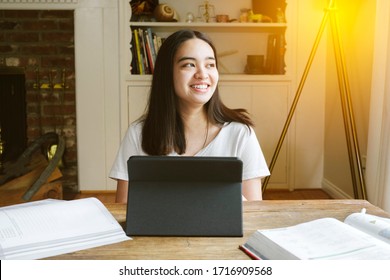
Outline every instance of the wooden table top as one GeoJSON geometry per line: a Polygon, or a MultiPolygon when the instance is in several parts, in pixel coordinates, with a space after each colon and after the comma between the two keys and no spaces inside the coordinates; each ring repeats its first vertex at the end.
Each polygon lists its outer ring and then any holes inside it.
{"type": "MultiPolygon", "coordinates": [[[[244,244],[250,235],[256,230],[289,226],[319,218],[328,217],[333,217],[343,221],[349,214],[360,211],[366,207],[367,213],[390,218],[390,214],[364,200],[330,200],[266,200],[254,202],[244,202],[243,211],[243,219],[244,237],[135,237],[131,240],[127,241],[52,257],[49,259],[101,259],[105,260],[112,259],[168,260],[183,259],[198,260],[202,259],[209,260],[219,260],[250,259],[247,255],[239,249],[239,245],[244,244]]],[[[124,226],[126,215],[126,204],[106,204],[107,208],[120,223],[124,226]]]]}

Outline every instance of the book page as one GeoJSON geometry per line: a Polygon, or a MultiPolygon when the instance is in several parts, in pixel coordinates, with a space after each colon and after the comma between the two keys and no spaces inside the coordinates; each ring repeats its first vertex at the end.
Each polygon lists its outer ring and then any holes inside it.
{"type": "Polygon", "coordinates": [[[362,213],[353,213],[346,218],[344,222],[347,224],[352,226],[358,229],[384,241],[390,244],[390,219],[380,217],[373,215],[362,213]]]}
{"type": "Polygon", "coordinates": [[[126,240],[130,239],[125,234],[122,228],[100,201],[95,198],[88,198],[78,200],[43,203],[27,203],[16,206],[0,208],[0,259],[29,259],[40,258],[102,245],[126,240]]]}
{"type": "MultiPolygon", "coordinates": [[[[390,245],[387,244],[333,218],[324,218],[290,227],[258,231],[264,236],[274,243],[273,247],[282,248],[301,259],[390,259],[390,245]]],[[[258,250],[261,254],[270,259],[275,259],[272,254],[272,250],[268,248],[268,252],[262,252],[263,244],[250,244],[258,250]]]]}

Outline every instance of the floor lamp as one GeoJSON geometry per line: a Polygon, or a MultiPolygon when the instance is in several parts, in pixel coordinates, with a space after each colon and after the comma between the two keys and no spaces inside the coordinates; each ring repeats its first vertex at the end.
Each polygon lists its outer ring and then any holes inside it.
{"type": "MultiPolygon", "coordinates": [[[[297,90],[285,123],[274,153],[269,166],[271,174],[282,146],[297,105],[308,74],[320,42],[323,32],[329,20],[332,33],[333,45],[335,56],[341,102],[343,117],[345,133],[349,158],[350,170],[352,178],[354,197],[359,199],[358,180],[362,198],[366,200],[366,194],[365,183],[362,168],[359,145],[357,136],[352,104],[349,84],[343,51],[342,47],[338,21],[336,13],[335,0],[330,0],[327,8],[325,9],[323,18],[317,35],[297,90]]],[[[271,175],[265,178],[262,188],[263,194],[266,189],[271,175]]]]}

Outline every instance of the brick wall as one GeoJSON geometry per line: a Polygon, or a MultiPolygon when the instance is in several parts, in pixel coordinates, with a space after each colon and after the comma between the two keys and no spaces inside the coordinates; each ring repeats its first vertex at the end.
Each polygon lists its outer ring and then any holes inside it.
{"type": "Polygon", "coordinates": [[[64,137],[66,142],[66,147],[63,159],[63,166],[61,170],[64,176],[63,186],[77,191],[77,160],[76,137],[75,88],[74,26],[73,10],[0,10],[0,66],[15,66],[24,68],[26,77],[27,132],[28,142],[32,141],[44,133],[55,131],[64,137]]]}

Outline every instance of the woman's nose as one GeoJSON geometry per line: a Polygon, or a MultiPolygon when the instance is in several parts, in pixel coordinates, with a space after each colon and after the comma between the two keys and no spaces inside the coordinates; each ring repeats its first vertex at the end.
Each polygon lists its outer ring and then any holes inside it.
{"type": "Polygon", "coordinates": [[[208,75],[206,69],[200,68],[199,68],[195,75],[196,80],[197,79],[201,79],[201,80],[209,78],[208,77],[208,75]]]}

